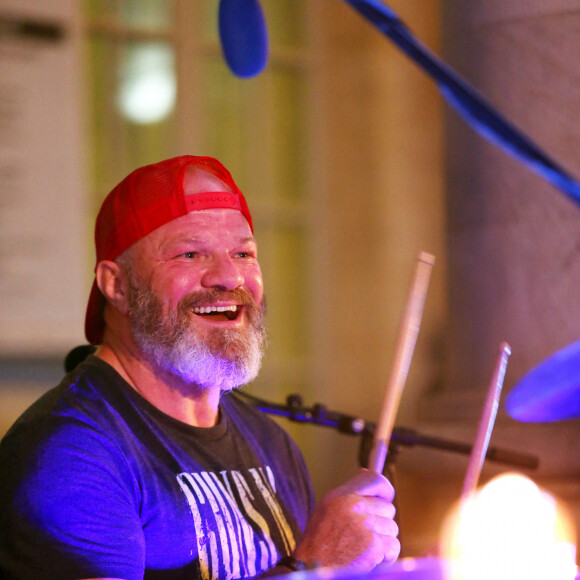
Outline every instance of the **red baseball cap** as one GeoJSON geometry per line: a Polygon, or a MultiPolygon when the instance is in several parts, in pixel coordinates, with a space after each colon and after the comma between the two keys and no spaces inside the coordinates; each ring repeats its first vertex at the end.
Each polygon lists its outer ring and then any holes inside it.
{"type": "MultiPolygon", "coordinates": [[[[104,200],[96,220],[95,233],[96,263],[105,260],[113,260],[137,241],[161,226],[193,211],[217,208],[237,209],[245,216],[253,232],[252,220],[245,198],[228,171],[219,161],[213,158],[186,155],[173,158],[136,169],[115,187],[104,200]],[[186,195],[184,189],[184,177],[187,168],[192,166],[211,173],[227,185],[232,191],[211,191],[186,195]]],[[[100,344],[104,327],[103,314],[105,299],[94,280],[87,307],[85,323],[85,336],[91,344],[100,344]]]]}

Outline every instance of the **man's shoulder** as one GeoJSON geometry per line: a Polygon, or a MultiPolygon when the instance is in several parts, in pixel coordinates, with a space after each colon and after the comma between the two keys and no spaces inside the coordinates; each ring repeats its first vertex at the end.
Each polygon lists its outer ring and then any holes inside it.
{"type": "Polygon", "coordinates": [[[107,369],[107,365],[92,356],[92,360],[87,360],[65,376],[59,384],[46,392],[21,414],[6,434],[2,442],[4,447],[12,440],[22,441],[27,438],[35,438],[42,434],[45,438],[50,433],[74,425],[77,429],[82,426],[93,428],[97,426],[107,411],[111,397],[114,397],[115,390],[111,385],[118,380],[114,371],[107,369]]]}
{"type": "Polygon", "coordinates": [[[113,388],[101,385],[108,383],[108,372],[98,360],[86,362],[64,377],[60,384],[47,392],[24,412],[9,430],[0,442],[0,470],[10,471],[15,481],[29,473],[37,474],[28,481],[43,479],[49,481],[86,474],[92,469],[97,472],[108,469],[112,473],[121,473],[125,476],[129,471],[133,437],[130,423],[119,411],[109,392],[113,388]]]}

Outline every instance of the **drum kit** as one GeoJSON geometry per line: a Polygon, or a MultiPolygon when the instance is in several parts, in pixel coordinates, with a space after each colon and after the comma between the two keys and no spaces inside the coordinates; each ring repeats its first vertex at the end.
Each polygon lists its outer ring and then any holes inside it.
{"type": "MultiPolygon", "coordinates": [[[[526,422],[552,422],[569,419],[580,418],[580,340],[557,352],[533,369],[519,381],[506,398],[506,408],[509,415],[516,420],[526,422]]],[[[466,580],[479,579],[485,577],[476,573],[472,576],[455,571],[449,559],[437,557],[402,558],[392,565],[380,565],[372,571],[364,573],[351,568],[322,568],[298,572],[293,575],[294,580],[407,580],[466,580]]],[[[580,573],[575,564],[575,547],[570,545],[571,551],[562,558],[568,564],[566,571],[540,576],[546,580],[580,580],[580,573]]],[[[505,367],[505,356],[510,353],[503,350],[503,369],[497,367],[495,376],[497,396],[497,383],[502,380],[498,375],[505,367]]],[[[529,577],[526,572],[526,576],[508,575],[512,579],[529,577]]],[[[467,485],[473,493],[474,481],[467,485]]],[[[461,501],[466,501],[465,488],[461,501]]]]}
{"type": "Polygon", "coordinates": [[[364,577],[365,580],[445,580],[443,560],[435,557],[428,557],[423,559],[405,558],[399,559],[395,564],[388,566],[380,565],[373,570],[366,573],[362,576],[360,572],[353,568],[322,568],[297,572],[292,575],[292,580],[356,580],[364,577]]]}
{"type": "Polygon", "coordinates": [[[516,420],[524,422],[552,422],[570,419],[580,418],[580,341],[577,341],[553,354],[523,377],[511,391],[506,400],[506,409],[509,416],[516,420]]]}
{"type": "MultiPolygon", "coordinates": [[[[510,505],[519,503],[518,493],[501,497],[500,504],[505,500],[505,509],[492,523],[496,527],[508,527],[510,517],[518,526],[526,525],[529,515],[546,510],[541,504],[547,500],[548,522],[542,528],[550,528],[544,538],[544,530],[537,530],[534,523],[517,534],[525,539],[528,534],[543,535],[543,544],[532,548],[533,541],[524,543],[523,553],[528,560],[536,559],[538,571],[525,566],[525,572],[512,570],[513,560],[508,565],[511,571],[507,573],[481,572],[485,565],[467,572],[463,562],[458,565],[454,548],[442,557],[416,558],[402,558],[391,566],[380,565],[370,573],[362,574],[351,569],[323,569],[301,572],[302,577],[295,580],[350,580],[354,578],[385,580],[461,580],[500,579],[580,580],[580,574],[576,565],[576,551],[574,533],[570,532],[566,537],[550,522],[567,519],[565,513],[557,513],[554,499],[522,476],[524,488],[535,488],[539,502],[527,506],[517,515],[510,505]],[[548,567],[542,568],[542,558],[548,567]]],[[[551,422],[580,417],[580,340],[554,354],[523,377],[507,396],[506,405],[507,414],[518,422],[551,422]]],[[[368,463],[369,469],[381,472],[392,433],[392,426],[407,373],[419,327],[430,271],[434,261],[433,256],[423,253],[418,256],[416,269],[399,331],[392,370],[368,463]]],[[[501,343],[480,422],[455,519],[452,524],[456,530],[464,526],[466,516],[486,493],[476,491],[481,469],[486,453],[497,410],[507,363],[511,350],[507,343],[501,343]]],[[[485,541],[474,545],[487,554],[477,554],[475,558],[490,560],[485,541]]],[[[503,543],[515,550],[507,556],[511,561],[517,552],[509,539],[503,543]]],[[[489,520],[490,509],[485,510],[483,520],[489,520]]],[[[476,527],[481,528],[481,522],[476,522],[476,527]]],[[[566,524],[570,530],[574,525],[566,524]]]]}

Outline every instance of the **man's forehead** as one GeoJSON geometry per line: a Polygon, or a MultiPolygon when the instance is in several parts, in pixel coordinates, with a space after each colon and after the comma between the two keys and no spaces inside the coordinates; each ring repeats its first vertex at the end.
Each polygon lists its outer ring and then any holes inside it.
{"type": "Polygon", "coordinates": [[[218,191],[226,191],[232,193],[234,193],[231,187],[216,176],[205,170],[195,166],[188,166],[185,170],[183,187],[185,195],[190,195],[200,193],[218,191]]]}

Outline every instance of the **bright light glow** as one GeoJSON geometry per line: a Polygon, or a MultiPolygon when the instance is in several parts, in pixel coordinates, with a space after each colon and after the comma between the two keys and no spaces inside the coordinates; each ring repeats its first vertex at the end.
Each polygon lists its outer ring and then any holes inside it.
{"type": "Polygon", "coordinates": [[[118,104],[121,111],[128,119],[138,124],[145,124],[158,122],[167,117],[174,107],[176,94],[176,83],[174,71],[173,54],[169,47],[158,43],[150,43],[134,46],[128,51],[121,67],[121,79],[118,97],[118,104]]]}
{"type": "Polygon", "coordinates": [[[443,550],[450,566],[451,580],[574,580],[576,576],[575,555],[575,539],[572,525],[566,513],[553,497],[543,491],[528,478],[514,473],[497,477],[462,504],[446,524],[443,533],[443,550]]]}

